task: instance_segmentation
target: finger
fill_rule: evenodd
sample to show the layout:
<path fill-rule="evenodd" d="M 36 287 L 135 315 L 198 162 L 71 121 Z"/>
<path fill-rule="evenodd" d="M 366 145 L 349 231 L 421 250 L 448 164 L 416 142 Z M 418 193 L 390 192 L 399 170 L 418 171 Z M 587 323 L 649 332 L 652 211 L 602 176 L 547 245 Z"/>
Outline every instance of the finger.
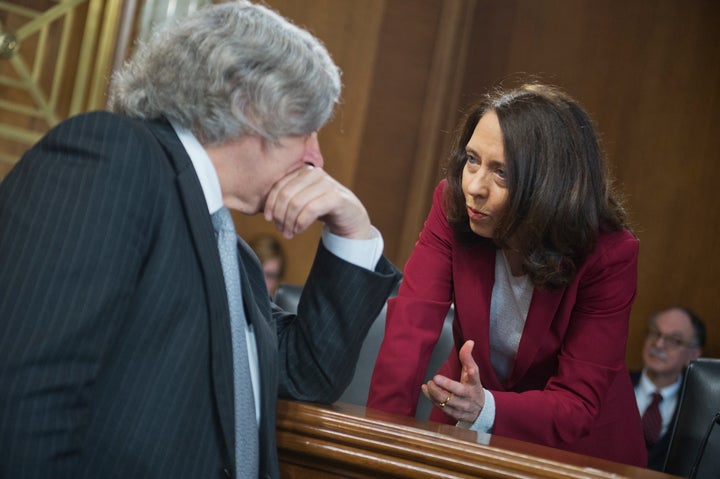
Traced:
<path fill-rule="evenodd" d="M 308 176 L 316 169 L 311 165 L 301 165 L 283 176 L 272 186 L 265 200 L 264 217 L 269 221 L 277 219 L 275 213 L 279 211 L 285 212 L 282 208 L 284 203 L 286 203 L 288 198 L 292 197 L 293 193 L 303 188 L 305 183 L 314 181 Z M 324 172 L 319 167 L 317 172 Z"/>
<path fill-rule="evenodd" d="M 460 349 L 459 353 L 459 357 L 461 362 L 468 362 L 474 364 L 476 364 L 472 356 L 472 351 L 474 347 L 474 340 L 467 340 Z"/>
<path fill-rule="evenodd" d="M 457 421 L 465 412 L 460 408 L 455 406 L 455 402 L 458 402 L 458 398 L 454 394 L 439 387 L 432 380 L 422 386 L 423 393 L 434 406 L 440 409 L 449 416 L 454 417 Z"/>
<path fill-rule="evenodd" d="M 305 230 L 317 220 L 325 221 L 327 215 L 341 203 L 338 198 L 338 192 L 335 182 L 326 177 L 298 192 L 289 203 L 286 212 L 284 220 L 286 231 L 297 234 Z"/>
<path fill-rule="evenodd" d="M 472 351 L 474 346 L 474 341 L 469 340 L 464 343 L 459 352 L 459 357 L 462 367 L 460 382 L 465 385 L 472 386 L 481 385 L 481 381 L 479 375 L 479 369 L 472 355 Z"/>
<path fill-rule="evenodd" d="M 429 385 L 433 381 L 429 381 L 428 383 L 421 386 L 422 391 L 425 397 L 436 407 L 443 409 L 447 407 L 447 403 L 453 396 L 444 397 L 447 401 L 443 404 L 442 400 L 439 401 L 437 398 L 437 392 L 435 393 L 431 392 L 431 389 Z"/>
<path fill-rule="evenodd" d="M 421 385 L 421 390 L 425 397 L 432 402 L 432 398 L 429 391 L 428 387 L 426 384 L 422 384 L 424 385 Z"/>
<path fill-rule="evenodd" d="M 477 418 L 478 414 L 472 411 L 469 407 L 469 402 L 460 398 L 454 396 L 446 403 L 445 407 L 441 408 L 444 413 L 459 421 L 467 421 L 473 424 Z"/>
<path fill-rule="evenodd" d="M 307 167 L 298 172 L 286 176 L 278 182 L 271 192 L 266 203 L 266 217 L 273 220 L 278 230 L 282 231 L 284 236 L 288 238 L 300 231 L 297 224 L 298 219 L 304 220 L 303 224 L 305 228 L 317 218 L 318 214 L 311 218 L 306 218 L 312 215 L 312 209 L 307 209 L 308 204 L 312 203 L 327 193 L 332 186 L 325 180 L 326 174 L 321 170 Z M 300 216 L 305 212 L 304 217 Z"/>
<path fill-rule="evenodd" d="M 365 207 L 353 193 L 327 174 L 323 169 L 308 166 L 294 171 L 279 180 L 272 188 L 266 199 L 264 213 L 266 220 L 275 222 L 276 227 L 288 238 L 306 229 L 316 220 L 323 221 L 333 234 L 347 238 L 366 239 L 373 237 L 373 229 Z"/>
<path fill-rule="evenodd" d="M 462 396 L 454 395 L 451 401 L 447 401 L 445 408 L 443 408 L 444 412 L 458 420 L 467 421 L 471 423 L 475 422 L 483 409 L 485 402 L 485 396 L 482 387 L 474 391 L 468 390 L 468 396 Z"/>
<path fill-rule="evenodd" d="M 424 385 L 427 392 L 428 399 L 436 405 L 443 402 L 451 393 L 443 388 L 439 387 L 432 379 Z"/>
<path fill-rule="evenodd" d="M 428 382 L 426 387 L 423 391 L 428 399 L 437 407 L 443 410 L 443 412 L 457 420 L 461 420 L 474 422 L 478 416 L 482 408 L 482 404 L 478 404 L 476 398 L 478 391 L 474 391 L 458 382 L 449 380 L 450 387 L 446 388 L 439 386 L 435 380 Z M 437 379 L 448 379 L 441 376 L 436 376 Z M 480 386 L 479 391 L 483 390 Z"/>
<path fill-rule="evenodd" d="M 266 198 L 263 213 L 266 221 L 274 221 L 274 213 L 278 208 L 278 202 L 279 194 L 283 189 L 295 176 L 299 175 L 302 168 L 299 168 L 282 177 L 272 186 Z M 306 166 L 305 168 L 310 168 L 310 166 Z"/>
<path fill-rule="evenodd" d="M 462 383 L 453 380 L 442 375 L 435 375 L 432 380 L 427 383 L 433 382 L 443 393 L 451 393 L 454 395 L 463 395 L 465 387 Z"/>
<path fill-rule="evenodd" d="M 428 383 L 429 399 L 437 406 L 443 408 L 451 404 L 456 404 L 458 399 L 463 392 L 463 386 L 458 382 L 450 380 L 443 376 L 438 375 L 432 380 L 428 381 Z M 448 387 L 444 387 L 438 383 L 435 379 L 439 379 L 444 384 L 448 384 Z"/>

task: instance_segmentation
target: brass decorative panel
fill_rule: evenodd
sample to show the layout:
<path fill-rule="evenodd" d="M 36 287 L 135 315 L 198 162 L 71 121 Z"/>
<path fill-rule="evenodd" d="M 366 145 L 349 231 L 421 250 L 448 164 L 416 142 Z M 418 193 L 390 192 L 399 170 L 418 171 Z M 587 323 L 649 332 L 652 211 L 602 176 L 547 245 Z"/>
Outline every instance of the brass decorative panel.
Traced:
<path fill-rule="evenodd" d="M 109 74 L 113 59 L 122 0 L 15 0 L 0 2 L 0 178 L 5 175 L 26 149 L 49 129 L 63 119 L 80 112 L 104 107 Z"/>

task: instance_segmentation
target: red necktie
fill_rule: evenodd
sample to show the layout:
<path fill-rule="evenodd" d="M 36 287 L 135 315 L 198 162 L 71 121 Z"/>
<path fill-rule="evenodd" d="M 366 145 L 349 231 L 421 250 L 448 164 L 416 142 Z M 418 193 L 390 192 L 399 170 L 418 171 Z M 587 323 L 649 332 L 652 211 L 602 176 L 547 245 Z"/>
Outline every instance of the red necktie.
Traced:
<path fill-rule="evenodd" d="M 662 425 L 662 419 L 659 408 L 659 404 L 663 398 L 657 391 L 652 396 L 652 402 L 647 408 L 642 416 L 642 423 L 644 436 L 647 447 L 653 446 L 657 441 L 659 437 Z"/>

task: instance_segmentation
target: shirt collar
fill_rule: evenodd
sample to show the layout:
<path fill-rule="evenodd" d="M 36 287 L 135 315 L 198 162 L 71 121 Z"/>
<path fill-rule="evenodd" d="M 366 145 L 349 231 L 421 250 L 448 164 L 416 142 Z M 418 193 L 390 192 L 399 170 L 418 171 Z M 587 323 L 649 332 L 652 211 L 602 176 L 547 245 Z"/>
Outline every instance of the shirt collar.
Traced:
<path fill-rule="evenodd" d="M 678 393 L 680 387 L 682 383 L 683 375 L 681 374 L 676 382 L 659 390 L 657 388 L 647 375 L 645 370 L 643 370 L 638 384 L 641 392 L 646 395 L 651 395 L 657 391 L 666 399 Z"/>
<path fill-rule="evenodd" d="M 171 124 L 190 158 L 197 175 L 208 207 L 209 213 L 212 214 L 218 210 L 223 206 L 222 193 L 217 173 L 206 151 L 190 130 L 179 126 L 172 122 Z"/>

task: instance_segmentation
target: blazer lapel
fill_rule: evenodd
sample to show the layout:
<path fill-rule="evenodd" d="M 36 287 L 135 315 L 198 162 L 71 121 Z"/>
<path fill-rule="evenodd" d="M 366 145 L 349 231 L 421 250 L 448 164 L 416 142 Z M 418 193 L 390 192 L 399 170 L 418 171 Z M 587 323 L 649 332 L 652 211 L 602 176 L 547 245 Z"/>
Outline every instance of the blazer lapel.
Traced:
<path fill-rule="evenodd" d="M 457 313 L 468 320 L 454 321 L 453 328 L 463 328 L 456 337 L 467 338 L 476 338 L 476 345 L 473 351 L 473 356 L 480 368 L 482 381 L 484 385 L 493 389 L 501 389 L 501 384 L 496 375 L 490 359 L 490 324 L 489 320 L 492 295 L 495 273 L 495 258 L 497 249 L 491 241 L 482 241 L 468 247 L 457 248 L 457 257 L 453 260 L 458 266 L 455 270 L 454 282 L 457 288 L 463 288 L 462 298 L 472 298 L 467 304 L 455 304 Z M 482 271 L 484 280 L 477 281 L 477 271 Z M 458 352 L 462 344 L 457 344 Z"/>
<path fill-rule="evenodd" d="M 491 242 L 483 242 L 467 250 L 455 260 L 461 264 L 473 265 L 470 268 L 458 268 L 459 271 L 481 271 L 487 272 L 488 281 L 473 281 L 469 279 L 465 281 L 461 278 L 455 278 L 456 284 L 470 284 L 476 289 L 471 296 L 479 299 L 472 305 L 480 310 L 476 315 L 471 316 L 478 318 L 470 322 L 465 321 L 463 328 L 468 330 L 462 332 L 462 337 L 470 337 L 483 338 L 484 344 L 476 346 L 474 354 L 477 364 L 487 366 L 482 368 L 481 380 L 486 387 L 502 390 L 509 390 L 521 379 L 531 365 L 539 349 L 549 333 L 550 326 L 564 294 L 565 290 L 552 291 L 538 289 L 534 290 L 526 321 L 511 372 L 503 383 L 498 379 L 490 358 L 490 328 L 489 317 L 495 274 L 495 265 L 497 249 Z"/>
<path fill-rule="evenodd" d="M 244 307 L 247 320 L 252 325 L 257 349 L 259 373 L 261 412 L 260 417 L 259 438 L 261 447 L 260 458 L 261 471 L 272 469 L 275 461 L 275 412 L 277 405 L 277 389 L 279 369 L 277 362 L 277 339 L 272 318 L 272 312 L 269 299 L 264 302 L 262 294 L 257 293 L 265 288 L 264 279 L 260 273 L 251 273 L 247 266 L 254 260 L 251 255 L 249 247 L 239 238 L 239 263 Z"/>
<path fill-rule="evenodd" d="M 277 339 L 271 321 L 272 315 L 270 301 L 261 301 L 261 295 L 257 294 L 259 283 L 264 289 L 264 278 L 259 276 L 253 277 L 246 266 L 247 262 L 254 260 L 249 257 L 242 245 L 239 249 L 240 259 L 239 263 L 241 279 L 241 285 L 245 312 L 248 323 L 252 325 L 257 344 L 259 365 L 261 370 L 261 386 L 263 393 L 270 393 L 276 395 L 271 375 L 265 380 L 265 372 L 277 372 L 276 362 L 277 354 L 276 343 Z M 249 249 L 249 245 L 244 247 Z"/>
<path fill-rule="evenodd" d="M 228 457 L 234 457 L 234 399 L 232 347 L 229 314 L 222 269 L 207 204 L 194 168 L 190 159 L 171 126 L 165 121 L 152 123 L 150 129 L 166 150 L 177 173 L 177 183 L 181 199 L 185 208 L 188 225 L 203 274 L 210 322 L 210 357 L 214 388 L 220 422 L 227 449 Z"/>
<path fill-rule="evenodd" d="M 504 385 L 507 389 L 511 389 L 523 376 L 531 365 L 540 347 L 546 340 L 551 328 L 551 324 L 564 294 L 565 288 L 554 291 L 535 288 L 533 294 L 527 317 L 512 370 Z"/>
<path fill-rule="evenodd" d="M 477 293 L 481 301 L 478 304 L 480 321 L 475 322 L 480 330 L 465 337 L 470 337 L 483 338 L 484 343 L 479 349 L 481 355 L 479 364 L 485 364 L 492 376 L 491 380 L 495 383 L 496 387 L 500 384 L 490 358 L 490 327 L 490 314 L 492 294 L 494 284 L 495 270 L 495 257 L 497 250 L 493 245 L 483 247 L 483 253 L 477 256 L 479 263 L 476 267 L 475 271 L 488 271 L 488 277 L 494 279 L 491 281 L 476 281 L 476 286 L 479 290 Z M 483 376 L 485 377 L 484 381 L 488 380 L 486 372 Z"/>

